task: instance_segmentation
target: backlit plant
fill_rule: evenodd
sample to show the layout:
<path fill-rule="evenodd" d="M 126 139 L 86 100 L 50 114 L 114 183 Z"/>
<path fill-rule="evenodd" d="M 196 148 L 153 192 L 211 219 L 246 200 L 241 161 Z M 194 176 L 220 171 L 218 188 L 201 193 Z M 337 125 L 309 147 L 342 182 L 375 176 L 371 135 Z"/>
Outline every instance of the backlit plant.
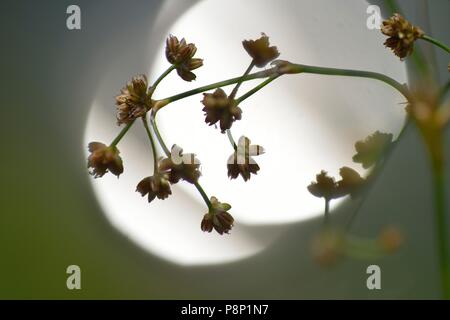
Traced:
<path fill-rule="evenodd" d="M 242 75 L 163 98 L 155 98 L 155 91 L 167 75 L 175 71 L 182 80 L 189 82 L 197 78 L 194 71 L 203 66 L 203 60 L 196 57 L 197 49 L 195 45 L 171 35 L 167 39 L 165 52 L 169 67 L 151 85 L 145 75 L 138 75 L 128 82 L 116 97 L 117 113 L 117 124 L 123 127 L 117 137 L 108 145 L 98 142 L 89 143 L 88 167 L 95 178 L 101 177 L 108 172 L 118 176 L 125 170 L 117 145 L 136 121 L 142 121 L 143 127 L 149 139 L 153 157 L 153 174 L 136 181 L 136 191 L 150 202 L 163 200 L 172 196 L 171 186 L 182 181 L 193 185 L 198 191 L 208 208 L 199 221 L 200 229 L 208 233 L 214 230 L 221 235 L 230 232 L 235 221 L 230 213 L 231 205 L 220 201 L 214 196 L 209 197 L 200 182 L 201 176 L 200 162 L 194 153 L 184 153 L 180 146 L 174 144 L 170 149 L 166 144 L 157 126 L 157 114 L 172 103 L 190 96 L 204 94 L 198 106 L 203 108 L 206 124 L 218 126 L 220 133 L 226 135 L 231 145 L 230 156 L 227 160 L 226 173 L 231 180 L 241 178 L 247 182 L 261 169 L 254 158 L 265 152 L 261 145 L 253 145 L 248 137 L 242 136 L 236 142 L 231 131 L 234 122 L 242 119 L 245 108 L 244 101 L 281 76 L 306 73 L 310 74 L 367 78 L 381 81 L 401 93 L 405 100 L 407 121 L 396 141 L 391 134 L 377 131 L 355 144 L 354 164 L 370 170 L 367 176 L 361 176 L 355 168 L 341 167 L 338 181 L 323 170 L 316 175 L 315 180 L 307 187 L 311 195 L 324 199 L 324 227 L 313 243 L 313 254 L 320 264 L 332 264 L 341 256 L 366 256 L 375 257 L 395 251 L 401 245 L 402 237 L 397 229 L 389 227 L 381 231 L 378 240 L 365 239 L 350 235 L 349 230 L 352 222 L 388 157 L 401 138 L 407 125 L 411 122 L 417 126 L 427 147 L 433 169 L 436 219 L 443 288 L 446 298 L 450 298 L 450 282 L 447 227 L 444 187 L 444 130 L 450 121 L 450 105 L 444 105 L 448 84 L 442 88 L 430 85 L 429 74 L 422 74 L 422 82 L 416 87 L 410 88 L 385 75 L 374 72 L 303 65 L 284 60 L 277 60 L 280 54 L 277 47 L 271 46 L 267 35 L 263 33 L 257 40 L 244 40 L 242 44 L 250 58 L 249 65 Z M 427 40 L 450 53 L 449 47 L 427 35 L 422 29 L 413 25 L 399 14 L 395 14 L 383 23 L 380 31 L 388 37 L 384 45 L 402 60 L 415 53 L 414 45 L 417 40 Z M 358 204 L 349 222 L 342 232 L 330 224 L 330 201 L 347 195 Z M 241 83 L 261 78 L 261 83 L 238 97 Z M 158 154 L 156 143 L 160 146 L 164 154 Z M 228 95 L 224 88 L 234 85 Z M 260 69 L 252 73 L 255 68 Z"/>

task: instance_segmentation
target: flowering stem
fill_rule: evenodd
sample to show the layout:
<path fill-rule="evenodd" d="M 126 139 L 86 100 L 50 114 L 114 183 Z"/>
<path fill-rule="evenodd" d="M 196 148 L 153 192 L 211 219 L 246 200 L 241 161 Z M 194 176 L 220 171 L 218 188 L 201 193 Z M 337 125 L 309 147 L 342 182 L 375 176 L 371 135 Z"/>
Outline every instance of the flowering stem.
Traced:
<path fill-rule="evenodd" d="M 164 152 L 168 158 L 171 158 L 171 154 L 164 141 L 158 129 L 156 122 L 156 115 L 155 113 L 151 113 L 150 120 L 150 122 L 153 128 L 158 141 Z M 197 189 L 208 207 L 208 209 L 212 209 L 212 205 L 206 193 L 202 187 L 199 183 L 200 182 L 195 182 L 194 185 Z"/>
<path fill-rule="evenodd" d="M 176 66 L 175 65 L 171 65 L 164 73 L 162 73 L 154 83 L 152 86 L 152 90 L 154 91 L 160 82 L 176 68 Z"/>
<path fill-rule="evenodd" d="M 143 116 L 142 118 L 143 124 L 144 126 L 150 141 L 152 149 L 153 157 L 154 169 L 154 173 L 156 172 L 157 168 L 157 155 L 155 143 L 152 135 L 149 128 L 147 118 L 146 120 L 146 116 Z"/>
<path fill-rule="evenodd" d="M 127 124 L 120 132 L 116 138 L 111 142 L 110 147 L 115 147 L 125 135 L 131 127 L 133 125 L 134 121 L 133 119 L 132 121 Z"/>
<path fill-rule="evenodd" d="M 450 48 L 446 45 L 438 40 L 431 37 L 427 35 L 425 35 L 420 38 L 431 43 L 437 46 L 442 49 L 448 53 L 450 53 Z"/>
<path fill-rule="evenodd" d="M 237 99 L 236 100 L 238 104 L 240 103 L 255 93 L 260 90 L 274 80 L 280 76 L 278 75 L 273 75 L 263 82 L 240 97 Z"/>

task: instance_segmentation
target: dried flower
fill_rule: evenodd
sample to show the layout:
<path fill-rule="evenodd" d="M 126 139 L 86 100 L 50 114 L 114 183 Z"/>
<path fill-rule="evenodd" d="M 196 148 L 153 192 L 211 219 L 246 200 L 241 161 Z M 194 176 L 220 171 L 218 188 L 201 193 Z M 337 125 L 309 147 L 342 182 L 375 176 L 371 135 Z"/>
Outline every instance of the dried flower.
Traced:
<path fill-rule="evenodd" d="M 269 40 L 268 36 L 262 33 L 261 37 L 256 40 L 244 40 L 242 43 L 244 48 L 247 52 L 253 59 L 254 64 L 258 67 L 264 67 L 268 63 L 273 60 L 277 58 L 280 54 L 278 51 L 276 46 L 269 46 Z"/>
<path fill-rule="evenodd" d="M 172 146 L 171 157 L 162 159 L 159 163 L 158 171 L 168 174 L 168 179 L 172 184 L 176 183 L 181 179 L 193 184 L 197 182 L 201 174 L 200 169 L 200 161 L 194 156 L 196 155 L 191 153 L 183 154 L 183 149 L 176 145 Z"/>
<path fill-rule="evenodd" d="M 398 250 L 398 249 L 403 243 L 403 236 L 401 232 L 396 228 L 391 226 L 392 227 L 387 227 L 381 231 L 380 236 L 379 234 L 378 240 L 379 244 L 384 251 L 388 253 L 393 253 Z"/>
<path fill-rule="evenodd" d="M 338 194 L 345 195 L 349 194 L 352 198 L 356 198 L 362 190 L 364 186 L 366 181 L 354 169 L 347 167 L 342 167 L 339 173 L 342 179 L 339 181 L 337 183 Z"/>
<path fill-rule="evenodd" d="M 353 157 L 353 161 L 357 163 L 362 163 L 363 168 L 367 169 L 376 163 L 383 155 L 392 142 L 393 136 L 392 134 L 382 133 L 377 131 L 365 139 L 366 140 L 355 142 L 355 148 L 357 152 Z"/>
<path fill-rule="evenodd" d="M 120 174 L 123 173 L 123 165 L 121 157 L 119 155 L 119 150 L 114 146 L 109 147 L 102 143 L 98 142 L 91 142 L 88 146 L 89 152 L 91 153 L 88 158 L 88 168 L 93 168 L 90 172 L 95 178 L 102 177 L 109 170 L 113 174 L 119 177 Z"/>
<path fill-rule="evenodd" d="M 144 116 L 147 111 L 152 107 L 151 93 L 148 87 L 148 82 L 145 75 L 140 75 L 132 78 L 132 81 L 127 83 L 126 87 L 122 88 L 120 95 L 116 96 L 117 114 L 117 121 L 118 125 L 129 123 L 139 117 Z"/>
<path fill-rule="evenodd" d="M 203 65 L 203 59 L 193 58 L 197 50 L 196 46 L 192 43 L 187 44 L 185 39 L 183 37 L 180 42 L 176 36 L 170 35 L 166 41 L 166 57 L 168 61 L 172 64 L 176 66 L 177 73 L 183 80 L 187 81 L 191 81 L 195 79 L 196 75 L 190 71 L 197 69 Z"/>
<path fill-rule="evenodd" d="M 258 145 L 251 145 L 251 140 L 244 136 L 241 136 L 238 142 L 237 148 L 235 152 L 230 156 L 227 163 L 228 175 L 231 179 L 236 179 L 240 174 L 245 181 L 250 179 L 252 174 L 256 175 L 260 168 L 258 164 L 254 160 L 252 156 L 256 156 L 260 155 L 264 153 L 264 148 Z"/>
<path fill-rule="evenodd" d="M 167 198 L 171 194 L 172 194 L 167 174 L 163 173 L 156 172 L 153 176 L 150 176 L 145 178 L 139 182 L 136 188 L 136 191 L 141 193 L 142 196 L 148 195 L 148 201 L 149 203 L 155 199 L 156 196 L 159 199 L 163 199 Z"/>
<path fill-rule="evenodd" d="M 210 197 L 211 206 L 210 211 L 206 214 L 205 214 L 201 223 L 201 230 L 207 232 L 211 232 L 213 228 L 221 235 L 230 231 L 233 226 L 234 219 L 227 211 L 231 209 L 231 205 L 227 203 L 220 203 L 216 197 Z"/>
<path fill-rule="evenodd" d="M 338 195 L 338 187 L 336 182 L 334 178 L 329 176 L 326 171 L 322 170 L 319 174 L 316 175 L 316 182 L 311 182 L 311 184 L 307 187 L 310 193 L 317 197 L 322 198 L 322 197 L 328 200 L 335 199 Z"/>
<path fill-rule="evenodd" d="M 397 13 L 391 17 L 387 20 L 383 21 L 381 32 L 385 35 L 390 37 L 383 43 L 387 47 L 391 48 L 394 53 L 401 59 L 403 59 L 412 53 L 414 48 L 414 42 L 418 39 L 422 37 L 424 33 L 420 28 L 413 25 L 402 16 Z"/>
<path fill-rule="evenodd" d="M 322 266 L 327 267 L 334 265 L 343 254 L 344 244 L 344 238 L 342 234 L 334 230 L 326 230 L 317 235 L 313 240 L 312 245 L 312 254 L 314 259 L 318 264 Z"/>
<path fill-rule="evenodd" d="M 236 100 L 230 99 L 222 89 L 218 88 L 212 93 L 204 93 L 204 97 L 202 101 L 204 106 L 203 110 L 205 113 L 205 122 L 211 125 L 215 124 L 220 121 L 220 127 L 223 134 L 226 130 L 231 128 L 233 122 L 241 119 L 242 115 L 242 111 L 237 105 Z"/>

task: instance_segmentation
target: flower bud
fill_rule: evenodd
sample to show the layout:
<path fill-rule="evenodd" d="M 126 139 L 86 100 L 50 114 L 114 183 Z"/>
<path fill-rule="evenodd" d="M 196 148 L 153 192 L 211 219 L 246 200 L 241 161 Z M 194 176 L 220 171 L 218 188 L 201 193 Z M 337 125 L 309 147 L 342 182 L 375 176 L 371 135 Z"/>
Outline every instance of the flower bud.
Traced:
<path fill-rule="evenodd" d="M 102 177 L 105 173 L 110 172 L 118 177 L 123 171 L 123 165 L 121 157 L 119 155 L 119 150 L 115 146 L 109 147 L 102 143 L 98 142 L 91 142 L 88 146 L 90 154 L 88 158 L 88 168 L 93 168 L 90 172 L 95 178 Z"/>

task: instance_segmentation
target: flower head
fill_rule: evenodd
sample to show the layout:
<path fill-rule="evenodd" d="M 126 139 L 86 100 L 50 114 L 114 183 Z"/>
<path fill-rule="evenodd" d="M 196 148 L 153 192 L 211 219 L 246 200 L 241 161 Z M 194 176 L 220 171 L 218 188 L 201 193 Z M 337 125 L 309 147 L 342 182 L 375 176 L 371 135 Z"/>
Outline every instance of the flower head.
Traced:
<path fill-rule="evenodd" d="M 362 190 L 365 184 L 366 180 L 361 177 L 360 174 L 353 169 L 348 167 L 342 167 L 339 172 L 340 176 L 341 176 L 341 180 L 337 182 L 338 194 L 345 195 L 349 194 L 352 198 L 356 198 Z"/>
<path fill-rule="evenodd" d="M 157 172 L 153 175 L 145 178 L 139 182 L 136 188 L 136 191 L 140 192 L 142 196 L 148 195 L 148 201 L 149 203 L 157 197 L 159 199 L 163 199 L 167 198 L 171 194 L 172 194 L 167 174 Z"/>
<path fill-rule="evenodd" d="M 176 66 L 177 73 L 183 80 L 187 81 L 191 81 L 195 79 L 196 75 L 190 71 L 197 69 L 203 65 L 203 59 L 193 58 L 197 50 L 196 46 L 192 43 L 187 44 L 185 39 L 178 40 L 178 38 L 170 34 L 166 41 L 166 57 L 168 61 L 172 64 Z"/>
<path fill-rule="evenodd" d="M 320 198 L 324 198 L 327 200 L 329 200 L 337 197 L 337 184 L 334 178 L 329 176 L 327 172 L 323 170 L 318 174 L 316 176 L 316 182 L 311 182 L 311 184 L 307 187 L 309 192 L 315 196 Z"/>
<path fill-rule="evenodd" d="M 413 25 L 402 16 L 397 13 L 391 17 L 387 20 L 383 21 L 381 32 L 385 35 L 389 37 L 385 42 L 384 45 L 389 48 L 401 59 L 403 59 L 412 53 L 414 48 L 414 43 L 417 39 L 422 37 L 424 33 L 420 28 Z"/>
<path fill-rule="evenodd" d="M 227 163 L 228 175 L 231 179 L 236 179 L 240 174 L 245 181 L 250 179 L 252 174 L 256 175 L 260 168 L 258 164 L 254 161 L 253 156 L 257 156 L 264 153 L 264 148 L 258 145 L 251 145 L 251 141 L 247 137 L 243 136 L 239 139 L 236 151 L 230 156 Z"/>
<path fill-rule="evenodd" d="M 377 162 L 383 155 L 392 142 L 393 136 L 392 134 L 382 133 L 378 131 L 369 136 L 364 140 L 355 143 L 355 148 L 357 152 L 353 157 L 353 161 L 357 163 L 361 163 L 364 169 L 369 168 Z"/>
<path fill-rule="evenodd" d="M 342 256 L 344 252 L 345 243 L 343 235 L 339 232 L 334 230 L 327 230 L 320 233 L 313 239 L 312 246 L 312 254 L 315 261 L 320 265 L 325 267 L 329 267 L 335 264 Z"/>
<path fill-rule="evenodd" d="M 237 105 L 236 100 L 230 99 L 222 89 L 218 88 L 212 93 L 204 93 L 204 97 L 202 101 L 204 106 L 203 110 L 205 113 L 205 122 L 209 124 L 209 125 L 213 125 L 219 122 L 222 133 L 225 133 L 226 130 L 231 128 L 233 122 L 241 119 L 242 115 L 242 110 Z"/>
<path fill-rule="evenodd" d="M 214 229 L 221 235 L 225 233 L 229 233 L 233 226 L 234 219 L 227 211 L 231 209 L 231 205 L 224 203 L 219 202 L 216 197 L 210 197 L 211 207 L 208 213 L 204 215 L 203 219 L 201 223 L 201 229 L 206 232 L 210 232 Z"/>
<path fill-rule="evenodd" d="M 90 142 L 88 147 L 90 154 L 88 158 L 88 168 L 93 168 L 90 172 L 95 178 L 102 177 L 108 171 L 117 176 L 123 173 L 123 165 L 121 157 L 119 155 L 119 150 L 115 146 L 109 147 L 102 143 L 98 142 Z"/>
<path fill-rule="evenodd" d="M 342 197 L 347 195 L 351 195 L 352 197 L 356 197 L 362 189 L 364 185 L 365 181 L 356 171 L 348 167 L 341 167 L 340 172 L 341 180 L 336 182 L 334 178 L 329 176 L 326 171 L 322 170 L 316 177 L 316 182 L 312 182 L 308 187 L 309 192 L 315 196 L 329 201 L 330 200 Z"/>
<path fill-rule="evenodd" d="M 121 89 L 121 94 L 115 97 L 117 108 L 117 121 L 118 125 L 129 123 L 139 117 L 142 117 L 152 106 L 151 93 L 148 87 L 148 82 L 145 75 L 138 75 L 140 76 L 133 77 L 131 82 L 128 82 L 126 86 Z"/>
<path fill-rule="evenodd" d="M 196 155 L 191 153 L 183 154 L 183 150 L 179 146 L 175 145 L 172 148 L 170 157 L 162 159 L 159 163 L 159 171 L 168 175 L 168 179 L 172 184 L 176 183 L 181 179 L 193 184 L 197 182 L 201 174 L 200 169 L 200 161 L 194 156 Z"/>
<path fill-rule="evenodd" d="M 254 63 L 257 67 L 264 67 L 268 63 L 273 60 L 277 58 L 280 54 L 278 51 L 276 46 L 269 46 L 269 40 L 268 36 L 262 33 L 261 37 L 256 40 L 244 40 L 242 43 L 244 48 L 247 52 L 253 59 Z"/>

